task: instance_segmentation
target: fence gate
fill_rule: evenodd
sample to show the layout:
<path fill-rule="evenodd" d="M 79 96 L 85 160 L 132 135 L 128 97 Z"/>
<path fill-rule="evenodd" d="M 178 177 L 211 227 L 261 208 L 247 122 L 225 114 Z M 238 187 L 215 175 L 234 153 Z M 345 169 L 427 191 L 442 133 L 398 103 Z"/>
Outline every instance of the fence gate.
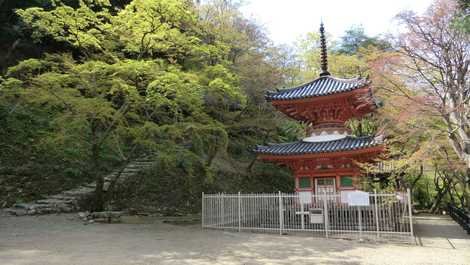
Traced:
<path fill-rule="evenodd" d="M 367 193 L 364 202 L 358 205 L 345 200 L 345 193 L 315 195 L 302 193 L 246 194 L 202 194 L 202 227 L 206 228 L 272 232 L 281 234 L 296 233 L 306 233 L 316 236 L 368 240 L 409 242 L 413 240 L 413 230 L 410 194 L 409 189 L 407 193 L 400 192 L 394 193 Z"/>

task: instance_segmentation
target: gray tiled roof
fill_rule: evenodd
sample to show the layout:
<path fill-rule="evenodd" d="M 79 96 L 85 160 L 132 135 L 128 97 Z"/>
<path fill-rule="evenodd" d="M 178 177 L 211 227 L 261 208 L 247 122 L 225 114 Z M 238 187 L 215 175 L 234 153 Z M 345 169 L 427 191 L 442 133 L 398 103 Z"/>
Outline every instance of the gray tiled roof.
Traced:
<path fill-rule="evenodd" d="M 345 79 L 341 79 L 330 76 L 323 76 L 318 78 L 313 81 L 297 87 L 289 89 L 281 90 L 277 92 L 268 92 L 266 96 L 266 100 L 283 100 L 298 99 L 312 97 L 323 96 L 338 93 L 350 91 L 359 88 L 363 87 L 370 82 L 366 79 L 361 78 Z"/>
<path fill-rule="evenodd" d="M 275 144 L 267 146 L 257 146 L 253 151 L 259 154 L 284 155 L 296 155 L 305 154 L 324 153 L 333 152 L 354 150 L 366 148 L 376 146 L 382 144 L 382 141 L 373 137 L 369 136 L 365 137 L 356 137 L 348 136 L 344 138 L 337 140 L 321 142 L 307 142 L 301 141 L 290 143 L 279 144 Z"/>

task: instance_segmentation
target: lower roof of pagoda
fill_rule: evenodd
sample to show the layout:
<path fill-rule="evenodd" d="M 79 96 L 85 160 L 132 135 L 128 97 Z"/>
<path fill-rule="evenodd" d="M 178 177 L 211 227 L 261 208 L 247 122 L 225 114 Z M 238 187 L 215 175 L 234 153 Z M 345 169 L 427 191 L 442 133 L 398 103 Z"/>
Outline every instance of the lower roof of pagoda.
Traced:
<path fill-rule="evenodd" d="M 253 150 L 260 155 L 271 155 L 283 157 L 288 156 L 315 154 L 333 153 L 351 151 L 358 151 L 382 146 L 383 142 L 381 139 L 372 136 L 362 137 L 348 136 L 337 140 L 314 142 L 300 141 L 288 143 L 277 144 L 273 144 L 266 146 L 258 146 Z"/>

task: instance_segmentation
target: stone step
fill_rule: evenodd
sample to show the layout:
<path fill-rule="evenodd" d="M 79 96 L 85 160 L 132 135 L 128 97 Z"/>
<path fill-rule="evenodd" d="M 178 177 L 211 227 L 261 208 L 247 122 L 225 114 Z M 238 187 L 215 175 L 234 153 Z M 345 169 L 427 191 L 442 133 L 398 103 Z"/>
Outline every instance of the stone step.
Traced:
<path fill-rule="evenodd" d="M 66 191 L 62 193 L 63 195 L 75 197 L 80 197 L 87 196 L 93 193 L 94 191 L 94 189 L 93 188 L 81 187 L 76 189 Z"/>
<path fill-rule="evenodd" d="M 96 183 L 94 182 L 90 183 L 88 183 L 82 186 L 83 187 L 90 188 L 94 188 L 92 189 L 96 188 Z"/>
<path fill-rule="evenodd" d="M 125 180 L 126 178 L 133 177 L 139 174 L 139 172 L 123 172 L 119 177 L 120 180 Z M 106 182 L 111 182 L 117 178 L 117 174 L 115 177 L 105 177 L 104 180 Z"/>
<path fill-rule="evenodd" d="M 117 171 L 113 172 L 105 177 L 104 179 L 108 181 L 118 177 L 129 177 L 144 170 L 145 170 L 153 165 L 153 162 L 142 162 L 138 164 L 135 162 L 132 163 L 127 166 L 121 171 Z"/>
<path fill-rule="evenodd" d="M 121 172 L 139 172 L 144 170 L 147 168 L 141 167 L 127 167 Z"/>
<path fill-rule="evenodd" d="M 141 158 L 143 159 L 138 159 L 131 162 L 132 163 L 154 163 L 155 161 L 155 159 L 153 158 Z"/>
<path fill-rule="evenodd" d="M 8 208 L 4 209 L 5 212 L 11 215 L 19 216 L 23 216 L 28 214 L 28 210 L 24 209 L 14 208 Z"/>
<path fill-rule="evenodd" d="M 121 173 L 120 179 L 122 179 L 128 177 L 132 177 L 137 175 L 141 172 L 125 172 Z"/>
<path fill-rule="evenodd" d="M 142 172 L 142 170 L 129 169 L 125 169 L 125 170 L 121 172 L 120 177 L 122 177 L 124 175 L 132 175 L 137 174 Z"/>
<path fill-rule="evenodd" d="M 138 163 L 134 162 L 134 163 L 127 165 L 126 168 L 148 168 L 150 167 L 155 163 L 151 162 L 142 162 Z"/>
<path fill-rule="evenodd" d="M 14 205 L 15 208 L 4 209 L 6 212 L 12 215 L 22 216 L 23 215 L 37 215 L 41 214 L 60 213 L 65 213 L 77 211 L 77 207 L 75 205 L 61 204 L 41 204 L 33 203 L 23 204 L 19 203 Z"/>
<path fill-rule="evenodd" d="M 34 203 L 15 203 L 13 206 L 13 208 L 20 209 L 31 209 L 33 207 Z"/>
<path fill-rule="evenodd" d="M 140 173 L 144 170 L 140 169 L 124 169 L 122 172 L 109 175 L 105 177 L 105 180 L 110 180 L 114 179 L 118 177 L 120 178 L 125 175 L 125 176 L 130 175 L 132 175 Z"/>
<path fill-rule="evenodd" d="M 16 204 L 15 203 L 14 208 L 28 210 L 28 211 L 33 210 L 46 209 L 55 207 L 53 206 L 55 205 L 45 204 L 29 203 L 25 204 L 19 203 L 21 204 Z"/>
<path fill-rule="evenodd" d="M 5 209 L 5 212 L 15 215 L 32 215 L 52 213 L 73 212 L 78 210 L 78 204 L 79 200 L 92 195 L 94 193 L 96 186 L 96 182 L 90 182 L 79 187 L 46 197 L 45 199 L 41 199 L 34 202 L 24 203 L 17 203 L 11 208 Z M 142 171 L 154 166 L 154 160 L 152 154 L 130 162 L 125 168 L 121 168 L 112 172 L 104 177 L 105 182 L 103 190 L 106 191 L 109 187 L 112 181 L 118 177 L 119 184 L 129 178 L 138 176 Z"/>
<path fill-rule="evenodd" d="M 48 196 L 48 199 L 52 199 L 68 201 L 76 200 L 77 199 L 76 197 L 61 195 L 62 194 L 58 194 L 54 195 Z"/>
<path fill-rule="evenodd" d="M 35 201 L 36 204 L 56 205 L 63 205 L 74 204 L 76 201 L 76 199 L 60 200 L 62 199 L 47 198 L 49 199 L 44 199 Z"/>

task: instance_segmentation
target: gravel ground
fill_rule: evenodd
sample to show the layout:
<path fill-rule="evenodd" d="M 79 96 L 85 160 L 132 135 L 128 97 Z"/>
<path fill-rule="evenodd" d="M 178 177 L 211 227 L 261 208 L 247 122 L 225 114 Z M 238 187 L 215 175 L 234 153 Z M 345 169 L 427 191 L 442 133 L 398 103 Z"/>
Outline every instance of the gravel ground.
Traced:
<path fill-rule="evenodd" d="M 209 230 L 202 230 L 199 225 L 186 226 L 165 224 L 158 220 L 149 218 L 129 219 L 123 224 L 93 224 L 85 225 L 73 215 L 50 215 L 33 217 L 12 217 L 0 216 L 0 265 L 34 264 L 87 265 L 93 264 L 102 265 L 139 264 L 262 264 L 470 264 L 470 237 L 462 233 L 451 240 L 454 244 L 449 244 L 436 234 L 426 237 L 419 237 L 418 245 L 373 244 L 353 241 L 268 234 L 240 233 Z M 433 227 L 424 224 L 423 235 Z M 423 220 L 417 222 L 426 222 L 427 218 Z"/>

